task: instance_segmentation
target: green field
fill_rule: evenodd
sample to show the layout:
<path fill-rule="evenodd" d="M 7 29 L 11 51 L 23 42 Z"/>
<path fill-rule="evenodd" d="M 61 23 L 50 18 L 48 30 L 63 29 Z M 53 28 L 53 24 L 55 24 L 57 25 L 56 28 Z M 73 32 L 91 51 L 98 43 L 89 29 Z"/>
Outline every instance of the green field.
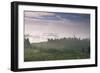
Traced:
<path fill-rule="evenodd" d="M 24 42 L 24 46 L 25 44 L 24 49 L 24 60 L 25 62 L 30 61 L 41 61 L 56 60 L 63 60 L 78 59 L 85 59 L 90 58 L 90 40 L 88 39 L 83 39 L 81 40 L 77 38 L 63 38 L 61 39 L 53 39 L 55 40 L 51 39 L 47 39 L 49 40 L 47 42 L 35 43 L 30 43 L 28 39 L 25 39 Z"/>

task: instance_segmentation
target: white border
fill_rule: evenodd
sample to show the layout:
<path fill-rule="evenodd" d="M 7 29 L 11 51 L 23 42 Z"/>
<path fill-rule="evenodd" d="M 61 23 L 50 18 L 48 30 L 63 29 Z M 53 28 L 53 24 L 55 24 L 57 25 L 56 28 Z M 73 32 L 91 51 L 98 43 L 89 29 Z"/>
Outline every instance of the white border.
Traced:
<path fill-rule="evenodd" d="M 19 47 L 18 45 L 18 68 L 30 68 L 43 67 L 58 66 L 63 66 L 67 65 L 65 66 L 78 65 L 91 64 L 95 64 L 95 10 L 93 9 L 84 9 L 80 8 L 82 9 L 76 8 L 69 8 L 65 7 L 67 8 L 59 7 L 54 7 L 38 6 L 31 6 L 19 5 L 18 10 L 18 22 L 19 20 L 18 25 L 18 35 L 19 33 L 18 40 L 19 42 L 18 43 Z M 91 33 L 90 34 L 91 38 L 90 42 L 91 40 L 91 52 L 90 57 L 92 58 L 88 59 L 74 60 L 66 60 L 52 61 L 48 61 L 32 62 L 24 62 L 24 41 L 23 43 L 24 39 L 23 37 L 24 37 L 23 33 L 24 27 L 23 28 L 24 24 L 24 20 L 23 22 L 24 18 L 23 15 L 24 11 L 23 13 L 24 10 L 35 11 L 40 11 L 55 12 L 62 12 L 77 13 L 84 13 L 84 14 L 86 13 L 91 14 L 90 25 L 91 23 L 90 29 Z"/>

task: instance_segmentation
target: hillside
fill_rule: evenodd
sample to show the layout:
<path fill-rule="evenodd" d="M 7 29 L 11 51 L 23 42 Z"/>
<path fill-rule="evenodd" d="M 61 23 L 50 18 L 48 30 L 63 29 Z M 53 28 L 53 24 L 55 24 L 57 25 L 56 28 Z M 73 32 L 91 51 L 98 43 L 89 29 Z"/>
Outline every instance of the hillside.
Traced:
<path fill-rule="evenodd" d="M 45 59 L 48 60 L 52 60 L 67 59 L 80 59 L 89 58 L 90 56 L 90 40 L 88 39 L 71 38 L 64 38 L 60 39 L 48 39 L 48 40 L 47 42 L 33 43 L 29 45 L 31 46 L 26 47 L 25 52 L 25 61 L 36 61 L 34 60 L 38 61 L 45 60 Z M 59 56 L 59 57 L 57 56 L 58 54 Z M 39 57 L 40 55 L 41 57 L 41 58 Z"/>
<path fill-rule="evenodd" d="M 88 48 L 90 43 L 89 40 L 90 39 L 85 39 L 81 40 L 76 38 L 64 38 L 62 39 L 53 39 L 55 40 L 51 39 L 47 39 L 49 40 L 46 42 L 36 43 L 34 43 L 30 44 L 34 47 L 33 48 L 35 47 L 37 48 L 48 49 L 52 49 L 50 48 L 55 49 L 59 49 L 57 50 L 66 49 L 77 49 Z"/>

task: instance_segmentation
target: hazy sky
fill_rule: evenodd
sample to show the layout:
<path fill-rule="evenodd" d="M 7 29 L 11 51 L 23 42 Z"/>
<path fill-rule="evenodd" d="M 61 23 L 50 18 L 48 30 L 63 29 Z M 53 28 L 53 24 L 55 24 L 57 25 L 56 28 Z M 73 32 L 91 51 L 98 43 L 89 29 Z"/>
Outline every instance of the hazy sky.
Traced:
<path fill-rule="evenodd" d="M 69 13 L 48 12 L 42 12 L 28 11 L 24 11 L 24 19 L 25 27 L 25 31 L 24 35 L 25 35 L 29 38 L 30 42 L 35 43 L 40 42 L 47 41 L 48 38 L 58 38 L 69 37 L 73 37 L 75 35 L 76 37 L 85 38 L 89 38 L 90 36 L 90 16 L 89 14 Z"/>

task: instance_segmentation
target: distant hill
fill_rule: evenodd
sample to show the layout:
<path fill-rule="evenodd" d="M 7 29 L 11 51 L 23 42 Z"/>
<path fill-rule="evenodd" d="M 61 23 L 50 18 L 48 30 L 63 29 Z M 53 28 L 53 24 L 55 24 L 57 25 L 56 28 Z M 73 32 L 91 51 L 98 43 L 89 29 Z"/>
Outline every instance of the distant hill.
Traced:
<path fill-rule="evenodd" d="M 30 45 L 34 48 L 47 49 L 55 49 L 59 50 L 68 49 L 86 49 L 90 47 L 90 40 L 88 39 L 83 39 L 81 40 L 77 38 L 64 38 L 60 39 L 48 39 L 48 41 L 47 42 L 33 43 Z"/>

